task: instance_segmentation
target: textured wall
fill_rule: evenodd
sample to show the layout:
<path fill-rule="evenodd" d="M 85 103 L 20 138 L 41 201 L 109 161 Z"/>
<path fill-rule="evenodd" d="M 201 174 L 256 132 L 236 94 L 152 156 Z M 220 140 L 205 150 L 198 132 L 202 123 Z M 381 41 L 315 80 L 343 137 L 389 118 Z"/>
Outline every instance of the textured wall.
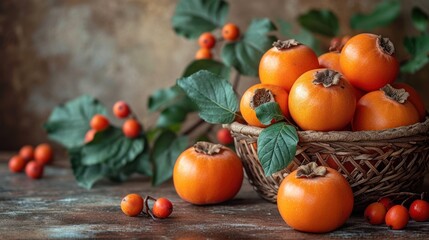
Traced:
<path fill-rule="evenodd" d="M 1 0 L 0 6 L 0 150 L 13 150 L 26 143 L 36 144 L 47 139 L 41 127 L 53 107 L 60 103 L 85 93 L 95 96 L 110 107 L 117 99 L 128 100 L 146 126 L 152 125 L 156 116 L 149 115 L 146 109 L 146 100 L 149 94 L 157 89 L 172 85 L 185 67 L 192 59 L 198 47 L 196 42 L 186 40 L 175 35 L 171 28 L 170 21 L 177 1 L 163 0 L 94 0 L 90 1 L 72 0 Z M 230 2 L 229 20 L 245 28 L 252 17 L 269 17 L 273 19 L 281 18 L 292 21 L 301 13 L 311 8 L 324 7 L 331 8 L 339 16 L 343 33 L 352 33 L 346 26 L 352 11 L 369 11 L 375 1 L 318 1 L 314 0 L 262 1 L 235 0 Z M 405 33 L 414 33 L 410 23 L 409 13 L 412 5 L 418 5 L 429 12 L 429 1 L 403 1 L 403 13 L 393 27 L 377 32 L 391 37 L 398 46 Z M 425 97 L 426 106 L 429 106 L 429 93 L 428 68 L 409 79 Z M 250 84 L 255 83 L 257 79 L 245 79 L 241 86 L 241 91 Z M 406 56 L 403 50 L 399 50 L 400 58 Z"/>

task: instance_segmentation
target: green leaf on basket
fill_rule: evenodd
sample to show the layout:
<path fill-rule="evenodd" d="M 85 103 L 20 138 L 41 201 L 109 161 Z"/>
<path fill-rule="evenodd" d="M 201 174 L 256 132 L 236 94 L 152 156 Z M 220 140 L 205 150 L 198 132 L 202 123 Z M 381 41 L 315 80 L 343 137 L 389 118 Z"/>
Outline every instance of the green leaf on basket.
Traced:
<path fill-rule="evenodd" d="M 322 53 L 320 41 L 310 32 L 307 30 L 303 28 L 299 29 L 299 33 L 294 31 L 293 32 L 292 25 L 286 21 L 282 19 L 278 19 L 276 22 L 278 25 L 280 34 L 286 38 L 290 39 L 294 39 L 303 44 L 308 46 L 312 49 L 314 50 L 317 55 L 321 55 Z"/>
<path fill-rule="evenodd" d="M 298 136 L 295 127 L 294 127 L 283 122 L 281 122 L 272 125 L 264 129 L 260 134 L 257 141 L 258 149 L 258 156 L 266 176 L 269 176 L 276 172 L 281 170 L 288 166 L 293 159 L 295 155 L 298 141 Z"/>
<path fill-rule="evenodd" d="M 383 27 L 388 25 L 391 23 L 399 16 L 401 8 L 401 4 L 399 0 L 384 0 L 376 6 L 374 10 L 370 13 L 366 14 L 357 13 L 352 16 L 350 20 L 350 25 L 352 29 L 366 30 L 372 30 L 379 27 Z"/>
<path fill-rule="evenodd" d="M 174 132 L 168 131 L 164 131 L 156 140 L 154 144 L 152 155 L 153 162 L 154 168 L 154 172 L 152 180 L 153 185 L 158 185 L 164 182 L 172 177 L 173 169 L 177 158 L 188 146 L 188 140 L 186 136 L 177 136 Z"/>
<path fill-rule="evenodd" d="M 420 31 L 422 32 L 426 31 L 428 26 L 429 16 L 420 8 L 416 6 L 412 8 L 412 22 L 415 28 Z"/>
<path fill-rule="evenodd" d="M 429 61 L 429 33 L 424 33 L 419 36 L 415 37 L 406 37 L 404 40 L 404 45 L 408 52 L 412 55 L 411 59 L 401 66 L 401 72 L 408 73 L 415 73 L 426 65 Z"/>
<path fill-rule="evenodd" d="M 214 30 L 215 28 L 222 27 L 225 23 L 229 8 L 228 3 L 222 0 L 180 0 L 177 5 L 172 19 L 172 24 L 173 28 L 177 34 L 185 37 L 186 38 L 195 38 L 199 37 L 202 33 Z"/>
<path fill-rule="evenodd" d="M 282 112 L 278 103 L 276 102 L 269 102 L 261 105 L 256 108 L 255 111 L 258 119 L 262 124 L 266 125 L 270 125 L 273 121 L 276 122 L 286 119 L 285 118 Z"/>
<path fill-rule="evenodd" d="M 97 100 L 89 96 L 85 95 L 79 97 L 64 104 L 60 105 L 53 110 L 48 120 L 44 125 L 50 139 L 51 139 L 61 144 L 67 148 L 71 148 L 83 145 L 86 132 L 90 129 L 89 123 L 92 117 L 96 114 L 107 114 L 106 108 Z"/>
<path fill-rule="evenodd" d="M 200 71 L 191 75 L 191 76 L 179 79 L 177 83 L 186 93 L 191 100 L 199 107 L 199 116 L 207 122 L 216 124 L 219 123 L 230 123 L 234 121 L 238 107 L 238 102 L 232 86 L 229 81 L 210 72 L 205 70 L 200 70 Z"/>
<path fill-rule="evenodd" d="M 237 41 L 225 44 L 221 52 L 221 56 L 226 65 L 233 67 L 243 75 L 252 76 L 258 76 L 258 69 L 260 60 L 262 56 L 272 45 L 276 38 L 272 36 L 268 36 L 267 34 L 277 29 L 270 19 L 265 18 L 263 19 L 259 19 L 253 20 L 241 39 Z"/>
<path fill-rule="evenodd" d="M 224 78 L 229 79 L 230 75 L 230 72 L 231 68 L 225 65 L 221 62 L 209 59 L 204 59 L 202 60 L 196 60 L 190 63 L 186 68 L 184 72 L 182 77 L 187 77 L 199 71 L 200 70 L 207 70 L 215 74 Z"/>
<path fill-rule="evenodd" d="M 182 89 L 176 85 L 168 88 L 162 89 L 156 91 L 149 97 L 148 104 L 148 108 L 150 112 L 159 111 L 163 111 L 170 107 L 180 107 L 187 112 L 194 112 L 197 108 Z"/>
<path fill-rule="evenodd" d="M 315 10 L 317 9 L 312 9 L 306 13 L 299 16 L 298 21 L 300 25 L 309 31 L 320 34 L 330 37 L 333 37 L 337 35 L 339 31 L 339 22 L 337 17 L 332 11 L 325 9 Z"/>

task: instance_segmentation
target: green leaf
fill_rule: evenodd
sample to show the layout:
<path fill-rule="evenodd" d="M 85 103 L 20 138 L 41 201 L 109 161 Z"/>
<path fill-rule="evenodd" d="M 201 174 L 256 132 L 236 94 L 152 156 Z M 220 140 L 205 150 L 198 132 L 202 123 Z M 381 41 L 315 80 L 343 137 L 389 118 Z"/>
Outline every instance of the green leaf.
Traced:
<path fill-rule="evenodd" d="M 404 46 L 407 50 L 412 56 L 411 59 L 401 66 L 401 72 L 406 73 L 415 73 L 426 65 L 429 61 L 429 35 L 427 32 L 416 37 L 406 37 L 404 40 Z"/>
<path fill-rule="evenodd" d="M 418 71 L 424 67 L 425 65 L 429 63 L 429 56 L 417 56 L 409 60 L 404 64 L 400 67 L 401 72 L 406 73 L 410 73 L 412 74 Z"/>
<path fill-rule="evenodd" d="M 119 128 L 111 127 L 103 131 L 96 133 L 92 141 L 82 146 L 69 149 L 69 152 L 74 175 L 79 185 L 90 189 L 94 183 L 104 178 L 109 178 L 118 181 L 124 181 L 129 175 L 138 170 L 140 165 L 149 165 L 140 161 L 148 161 L 142 155 L 147 147 L 147 143 L 144 135 L 132 139 L 125 137 Z M 145 173 L 150 173 L 152 167 L 149 167 Z"/>
<path fill-rule="evenodd" d="M 159 136 L 155 142 L 153 149 L 153 154 L 154 174 L 152 180 L 153 185 L 159 185 L 172 177 L 173 169 L 178 156 L 187 148 L 188 144 L 188 140 L 186 136 L 181 136 L 177 137 L 175 133 L 170 131 L 165 131 Z"/>
<path fill-rule="evenodd" d="M 177 34 L 185 37 L 186 38 L 195 38 L 199 37 L 202 33 L 211 31 L 218 27 L 222 27 L 225 23 L 229 8 L 228 3 L 222 0 L 180 0 L 177 5 L 172 19 L 172 24 L 173 28 Z"/>
<path fill-rule="evenodd" d="M 170 128 L 180 130 L 181 123 L 185 120 L 188 112 L 180 107 L 172 106 L 162 111 L 157 121 L 156 127 L 166 128 Z"/>
<path fill-rule="evenodd" d="M 258 119 L 262 124 L 266 125 L 270 125 L 273 121 L 277 122 L 282 120 L 286 118 L 284 116 L 283 114 L 278 103 L 276 102 L 269 102 L 261 105 L 256 108 L 255 111 Z"/>
<path fill-rule="evenodd" d="M 180 87 L 175 85 L 169 88 L 161 89 L 156 91 L 149 97 L 148 104 L 149 111 L 153 112 L 156 111 L 163 111 L 170 107 L 180 107 L 187 111 L 187 112 L 191 112 L 197 110 L 197 108 Z"/>
<path fill-rule="evenodd" d="M 281 122 L 272 125 L 264 129 L 259 136 L 257 141 L 258 149 L 258 156 L 262 166 L 266 175 L 269 176 L 276 172 L 281 170 L 288 166 L 288 165 L 293 159 L 295 155 L 298 141 L 298 136 L 295 128 L 283 122 Z"/>
<path fill-rule="evenodd" d="M 98 164 L 89 166 L 85 166 L 81 164 L 80 159 L 80 149 L 69 150 L 70 159 L 74 176 L 79 186 L 89 189 L 92 188 L 93 184 L 98 181 L 104 178 L 105 175 L 108 174 L 108 168 L 102 164 Z"/>
<path fill-rule="evenodd" d="M 238 41 L 226 44 L 222 49 L 221 56 L 227 66 L 235 67 L 240 74 L 251 76 L 258 76 L 258 69 L 260 60 L 262 56 L 272 45 L 276 38 L 272 36 L 266 36 L 270 32 L 276 30 L 275 25 L 269 19 L 266 18 L 260 19 L 253 20 L 247 30 L 244 34 L 243 38 Z"/>
<path fill-rule="evenodd" d="M 124 136 L 121 129 L 110 127 L 110 128 L 102 132 L 97 133 L 92 141 L 81 147 L 81 165 L 93 165 L 101 163 L 106 163 L 111 168 L 116 169 L 125 166 L 128 162 L 132 162 L 137 156 L 143 152 L 145 145 L 145 139 L 142 137 L 132 138 L 128 138 Z"/>
<path fill-rule="evenodd" d="M 150 160 L 150 156 L 149 152 L 147 147 L 147 151 L 144 151 L 137 159 L 138 163 L 137 168 L 137 172 L 144 175 L 149 176 L 153 176 L 153 166 L 151 161 Z"/>
<path fill-rule="evenodd" d="M 331 11 L 326 9 L 322 9 L 318 10 L 314 9 L 306 13 L 299 16 L 298 21 L 302 27 L 312 32 L 324 35 L 329 37 L 333 37 L 337 35 L 339 31 L 339 24 L 337 16 Z"/>
<path fill-rule="evenodd" d="M 177 81 L 177 84 L 185 91 L 188 96 L 199 108 L 199 116 L 208 123 L 230 123 L 235 120 L 235 115 L 238 110 L 238 101 L 233 89 L 229 81 L 205 70 L 200 70 L 200 71 L 188 77 L 182 78 Z"/>
<path fill-rule="evenodd" d="M 49 138 L 61 144 L 67 148 L 72 148 L 84 144 L 84 138 L 86 133 L 90 128 L 89 123 L 92 117 L 96 114 L 100 114 L 107 115 L 107 111 L 105 107 L 100 104 L 98 100 L 86 95 L 85 95 L 58 106 L 53 110 L 48 120 L 44 125 L 44 127 L 48 134 Z"/>
<path fill-rule="evenodd" d="M 412 22 L 415 28 L 420 31 L 422 32 L 426 31 L 428 24 L 429 18 L 427 14 L 420 8 L 416 6 L 412 8 Z"/>
<path fill-rule="evenodd" d="M 299 29 L 299 33 L 294 31 L 293 32 L 292 25 L 286 21 L 282 19 L 279 19 L 276 21 L 279 27 L 279 30 L 280 34 L 286 38 L 290 39 L 294 39 L 303 44 L 308 46 L 312 49 L 314 50 L 317 55 L 321 55 L 322 53 L 321 45 L 319 40 L 309 31 L 303 28 Z"/>
<path fill-rule="evenodd" d="M 384 0 L 383 2 L 379 3 L 371 13 L 365 14 L 358 13 L 353 15 L 350 21 L 350 25 L 352 29 L 356 29 L 368 31 L 377 28 L 386 26 L 393 22 L 399 15 L 401 9 L 401 5 L 399 0 Z"/>
<path fill-rule="evenodd" d="M 187 77 L 199 71 L 200 70 L 207 70 L 215 74 L 224 78 L 229 79 L 231 67 L 226 66 L 222 63 L 214 60 L 208 59 L 204 59 L 202 60 L 196 60 L 190 63 L 186 68 L 184 72 L 182 77 Z"/>

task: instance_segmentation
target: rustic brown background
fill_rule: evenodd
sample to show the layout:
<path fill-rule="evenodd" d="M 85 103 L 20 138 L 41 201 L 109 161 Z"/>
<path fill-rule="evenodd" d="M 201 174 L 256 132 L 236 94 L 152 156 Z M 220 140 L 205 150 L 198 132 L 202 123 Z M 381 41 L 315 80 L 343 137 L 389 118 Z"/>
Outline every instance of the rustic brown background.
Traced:
<path fill-rule="evenodd" d="M 116 100 L 123 99 L 128 101 L 147 127 L 152 126 L 156 116 L 147 112 L 146 104 L 148 95 L 157 89 L 173 85 L 187 64 L 192 60 L 198 43 L 176 36 L 172 30 L 170 22 L 177 1 L 165 0 L 94 0 L 90 1 L 76 0 L 1 0 L 0 7 L 0 150 L 14 150 L 24 144 L 36 144 L 47 139 L 42 127 L 53 107 L 60 103 L 85 93 L 97 97 L 107 106 L 111 106 Z M 340 17 L 342 34 L 354 34 L 348 27 L 348 21 L 353 11 L 370 11 L 377 1 L 368 0 L 356 1 L 325 1 L 313 0 L 299 1 L 295 0 L 285 1 L 276 0 L 264 1 L 235 0 L 230 2 L 229 20 L 238 24 L 244 30 L 252 18 L 257 17 L 281 18 L 293 22 L 298 15 L 312 8 L 330 8 Z M 399 58 L 403 59 L 407 57 L 401 45 L 404 34 L 417 34 L 411 26 L 410 13 L 412 6 L 417 5 L 429 13 L 429 2 L 424 0 L 417 1 L 402 1 L 402 14 L 391 27 L 375 31 L 391 38 L 397 46 Z M 427 67 L 418 73 L 407 78 L 425 98 L 426 106 L 429 106 L 429 69 Z M 258 79 L 244 79 L 240 91 L 249 85 L 255 83 Z M 322 39 L 325 44 L 329 39 Z"/>

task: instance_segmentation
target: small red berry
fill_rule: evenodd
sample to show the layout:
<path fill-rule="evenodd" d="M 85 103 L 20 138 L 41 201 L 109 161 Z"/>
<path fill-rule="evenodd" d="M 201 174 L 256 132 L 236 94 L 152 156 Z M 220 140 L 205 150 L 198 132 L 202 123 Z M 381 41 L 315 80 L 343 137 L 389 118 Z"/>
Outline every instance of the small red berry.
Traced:
<path fill-rule="evenodd" d="M 93 116 L 90 122 L 90 124 L 91 128 L 97 131 L 102 131 L 109 127 L 110 124 L 108 119 L 103 115 L 99 114 L 97 114 Z"/>
<path fill-rule="evenodd" d="M 34 157 L 34 150 L 33 146 L 29 145 L 26 145 L 24 146 L 20 149 L 19 154 L 23 159 L 24 157 L 24 160 L 29 161 L 33 159 Z"/>
<path fill-rule="evenodd" d="M 202 48 L 198 50 L 195 55 L 195 59 L 199 60 L 204 59 L 212 59 L 213 57 L 212 53 L 210 49 Z"/>
<path fill-rule="evenodd" d="M 374 225 L 378 225 L 384 223 L 385 219 L 385 216 L 387 211 L 384 205 L 378 202 L 374 202 L 367 206 L 364 212 L 364 216 L 367 221 L 371 224 Z"/>
<path fill-rule="evenodd" d="M 39 144 L 35 149 L 34 153 L 34 157 L 35 161 L 42 165 L 44 165 L 50 163 L 53 159 L 53 150 L 51 146 L 49 144 L 45 143 L 43 144 Z"/>
<path fill-rule="evenodd" d="M 202 34 L 201 34 L 198 40 L 198 42 L 201 48 L 205 48 L 210 49 L 214 47 L 216 42 L 216 40 L 214 36 L 210 32 L 206 32 Z"/>
<path fill-rule="evenodd" d="M 229 24 L 224 25 L 222 29 L 222 37 L 226 40 L 230 41 L 234 41 L 237 40 L 240 34 L 240 31 L 236 24 L 231 23 L 227 23 Z"/>
<path fill-rule="evenodd" d="M 378 202 L 384 205 L 387 211 L 388 210 L 393 206 L 394 206 L 394 204 L 392 200 L 388 197 L 384 197 L 380 199 L 379 198 Z"/>
<path fill-rule="evenodd" d="M 427 201 L 418 199 L 414 201 L 413 201 L 411 205 L 410 204 L 409 213 L 411 218 L 418 222 L 423 222 L 429 220 L 429 204 Z"/>
<path fill-rule="evenodd" d="M 122 127 L 123 132 L 126 137 L 130 138 L 134 138 L 138 136 L 142 130 L 142 128 L 139 122 L 135 119 L 129 119 L 125 121 Z"/>
<path fill-rule="evenodd" d="M 29 162 L 28 162 L 25 168 L 25 172 L 27 176 L 33 179 L 37 179 L 41 178 L 43 174 L 44 166 L 35 161 L 31 161 Z"/>
<path fill-rule="evenodd" d="M 140 214 L 143 208 L 143 199 L 139 194 L 131 193 L 133 194 L 129 194 L 124 197 L 121 202 L 121 209 L 123 212 L 125 214 L 132 217 Z"/>
<path fill-rule="evenodd" d="M 10 171 L 15 173 L 18 172 L 22 172 L 24 169 L 26 165 L 26 161 L 23 157 L 19 155 L 15 155 L 9 160 L 9 164 L 8 164 Z"/>
<path fill-rule="evenodd" d="M 217 138 L 218 142 L 225 145 L 232 144 L 233 142 L 233 138 L 229 130 L 225 128 L 222 128 L 218 130 L 217 134 Z"/>
<path fill-rule="evenodd" d="M 91 130 L 88 130 L 86 134 L 85 133 L 84 143 L 87 143 L 92 141 L 97 131 L 93 129 L 89 129 Z"/>
<path fill-rule="evenodd" d="M 409 219 L 409 216 L 408 211 L 404 206 L 400 205 L 396 205 L 392 207 L 387 211 L 385 218 L 386 225 L 391 229 L 395 230 L 399 230 L 405 228 L 408 223 Z"/>
<path fill-rule="evenodd" d="M 154 216 L 161 219 L 166 218 L 171 214 L 173 210 L 173 207 L 172 202 L 165 198 L 158 198 L 154 203 L 152 211 Z"/>
<path fill-rule="evenodd" d="M 124 101 L 118 101 L 114 104 L 113 108 L 113 112 L 116 117 L 122 119 L 128 117 L 131 112 L 131 110 L 127 103 Z"/>

